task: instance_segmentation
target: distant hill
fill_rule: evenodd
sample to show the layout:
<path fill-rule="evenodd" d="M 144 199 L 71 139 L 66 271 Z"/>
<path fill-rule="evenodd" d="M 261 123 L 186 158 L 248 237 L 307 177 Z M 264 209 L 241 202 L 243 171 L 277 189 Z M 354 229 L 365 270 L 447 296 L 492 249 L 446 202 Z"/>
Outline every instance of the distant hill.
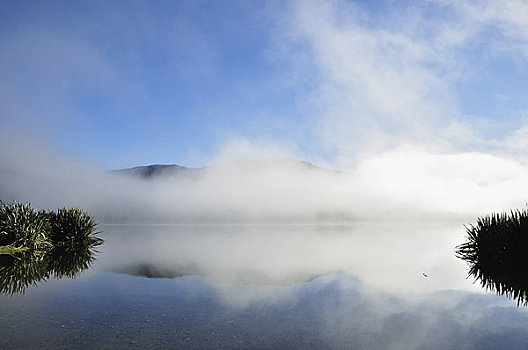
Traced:
<path fill-rule="evenodd" d="M 194 176 L 198 175 L 202 172 L 204 168 L 194 168 L 186 167 L 174 164 L 165 165 L 159 164 L 153 164 L 155 165 L 139 166 L 109 171 L 113 174 L 129 176 L 144 179 L 152 179 L 161 177 L 182 176 Z"/>
<path fill-rule="evenodd" d="M 266 159 L 264 160 L 242 160 L 221 162 L 212 166 L 196 168 L 182 166 L 174 164 L 158 164 L 113 170 L 109 173 L 134 177 L 142 179 L 153 179 L 176 176 L 195 178 L 200 176 L 206 170 L 211 168 L 220 167 L 227 165 L 234 166 L 243 173 L 249 170 L 259 171 L 276 167 L 292 167 L 301 170 L 332 172 L 326 169 L 316 166 L 311 163 L 304 161 L 298 161 L 287 159 Z"/>

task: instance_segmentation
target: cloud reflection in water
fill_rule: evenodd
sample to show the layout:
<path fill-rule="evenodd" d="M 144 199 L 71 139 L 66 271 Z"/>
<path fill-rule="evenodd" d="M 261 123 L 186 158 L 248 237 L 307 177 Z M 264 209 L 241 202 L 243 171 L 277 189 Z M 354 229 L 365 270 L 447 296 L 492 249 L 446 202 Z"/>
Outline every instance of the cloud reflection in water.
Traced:
<path fill-rule="evenodd" d="M 359 277 L 366 285 L 400 293 L 417 293 L 451 289 L 478 290 L 466 277 L 465 264 L 454 257 L 453 247 L 463 238 L 463 227 L 458 223 L 425 222 L 405 223 L 343 222 L 345 223 L 293 224 L 184 225 L 109 225 L 103 227 L 106 242 L 103 253 L 97 267 L 102 270 L 154 277 L 175 277 L 183 275 L 199 275 L 219 284 L 229 283 L 255 285 L 290 285 L 302 282 L 308 282 L 317 277 L 339 272 L 349 272 Z M 428 279 L 423 276 L 424 272 L 428 274 Z"/>

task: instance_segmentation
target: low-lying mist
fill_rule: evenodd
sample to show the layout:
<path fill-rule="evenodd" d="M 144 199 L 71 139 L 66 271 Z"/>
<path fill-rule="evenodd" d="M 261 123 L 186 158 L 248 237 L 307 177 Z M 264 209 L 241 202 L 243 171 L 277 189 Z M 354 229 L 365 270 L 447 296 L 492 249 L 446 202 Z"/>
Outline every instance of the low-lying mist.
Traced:
<path fill-rule="evenodd" d="M 99 222 L 232 222 L 269 220 L 280 221 L 389 220 L 412 218 L 471 218 L 490 212 L 524 206 L 528 197 L 527 167 L 517 161 L 483 153 L 436 154 L 412 149 L 399 149 L 361 158 L 353 168 L 338 171 L 276 156 L 236 159 L 225 155 L 205 167 L 198 176 L 175 176 L 149 180 L 117 175 L 79 162 L 27 142 L 15 142 L 3 139 L 0 160 L 0 196 L 3 201 L 31 202 L 35 206 L 43 209 L 64 206 L 79 206 L 94 214 Z"/>

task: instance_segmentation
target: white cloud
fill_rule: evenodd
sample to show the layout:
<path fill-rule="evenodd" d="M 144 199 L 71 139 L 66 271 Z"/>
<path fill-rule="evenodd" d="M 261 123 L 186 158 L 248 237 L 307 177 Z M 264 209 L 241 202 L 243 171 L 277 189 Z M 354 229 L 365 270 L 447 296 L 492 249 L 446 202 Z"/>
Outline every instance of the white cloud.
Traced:
<path fill-rule="evenodd" d="M 462 20 L 473 25 L 477 31 L 483 32 L 487 30 L 492 29 L 499 31 L 503 36 L 500 41 L 494 41 L 492 37 L 488 37 L 493 45 L 492 48 L 509 51 L 514 50 L 518 50 L 528 59 L 528 3 L 521 0 L 488 0 L 486 1 L 445 1 L 451 6 L 462 16 Z"/>
<path fill-rule="evenodd" d="M 432 45 L 428 45 L 420 35 L 411 36 L 403 30 L 398 32 L 380 27 L 374 28 L 362 24 L 364 15 L 360 8 L 339 2 L 328 2 L 313 1 L 296 3 L 290 28 L 296 35 L 296 39 L 307 43 L 309 52 L 313 55 L 313 62 L 321 82 L 317 95 L 324 109 L 321 123 L 325 142 L 333 147 L 346 158 L 354 155 L 359 147 L 374 150 L 382 150 L 401 142 L 414 142 L 440 144 L 446 136 L 444 129 L 451 124 L 451 120 L 457 113 L 455 100 L 448 88 L 448 81 L 440 73 L 441 64 Z"/>
<path fill-rule="evenodd" d="M 491 115 L 466 115 L 461 106 L 472 109 L 460 95 L 457 84 L 476 79 L 481 73 L 479 69 L 493 69 L 493 59 L 506 53 L 508 61 L 520 62 L 515 53 L 523 50 L 528 37 L 525 18 L 528 6 L 520 1 L 457 2 L 447 1 L 433 1 L 418 5 L 380 6 L 376 12 L 359 3 L 340 1 L 294 1 L 284 27 L 289 33 L 281 37 L 293 47 L 288 53 L 293 61 L 303 56 L 301 74 L 312 76 L 311 82 L 317 87 L 306 98 L 320 111 L 319 132 L 323 145 L 332 150 L 335 155 L 335 164 L 343 168 L 356 165 L 356 157 L 364 152 L 382 152 L 404 145 L 412 145 L 435 152 L 481 151 L 500 150 L 500 143 L 490 142 L 486 126 Z M 485 82 L 476 81 L 470 90 Z M 506 122 L 508 129 L 516 127 Z M 483 68 L 482 61 L 490 64 Z M 501 120 L 496 118 L 495 123 L 500 124 Z M 498 134 L 494 138 L 504 137 Z"/>

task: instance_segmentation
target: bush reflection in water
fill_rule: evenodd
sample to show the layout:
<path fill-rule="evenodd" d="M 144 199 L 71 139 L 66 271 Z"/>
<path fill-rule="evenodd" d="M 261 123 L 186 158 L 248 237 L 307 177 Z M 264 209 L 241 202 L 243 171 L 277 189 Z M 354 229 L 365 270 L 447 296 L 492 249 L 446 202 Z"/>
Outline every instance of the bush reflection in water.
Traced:
<path fill-rule="evenodd" d="M 495 291 L 499 294 L 517 300 L 518 305 L 528 306 L 528 276 L 527 272 L 528 262 L 528 209 L 514 210 L 509 213 L 494 214 L 478 219 L 477 224 L 466 227 L 467 235 L 466 242 L 456 247 L 456 255 L 469 264 L 469 271 L 468 275 L 473 277 L 487 290 Z"/>
<path fill-rule="evenodd" d="M 53 276 L 57 278 L 64 278 L 62 277 L 74 278 L 82 271 L 88 269 L 95 260 L 95 256 L 97 252 L 96 247 L 102 244 L 102 240 L 91 236 L 90 239 L 85 241 L 79 241 L 74 244 L 57 245 L 56 247 L 45 251 L 36 250 L 19 253 L 12 255 L 0 255 L 0 292 L 11 295 L 17 293 L 23 293 L 30 285 L 34 285 Z"/>

